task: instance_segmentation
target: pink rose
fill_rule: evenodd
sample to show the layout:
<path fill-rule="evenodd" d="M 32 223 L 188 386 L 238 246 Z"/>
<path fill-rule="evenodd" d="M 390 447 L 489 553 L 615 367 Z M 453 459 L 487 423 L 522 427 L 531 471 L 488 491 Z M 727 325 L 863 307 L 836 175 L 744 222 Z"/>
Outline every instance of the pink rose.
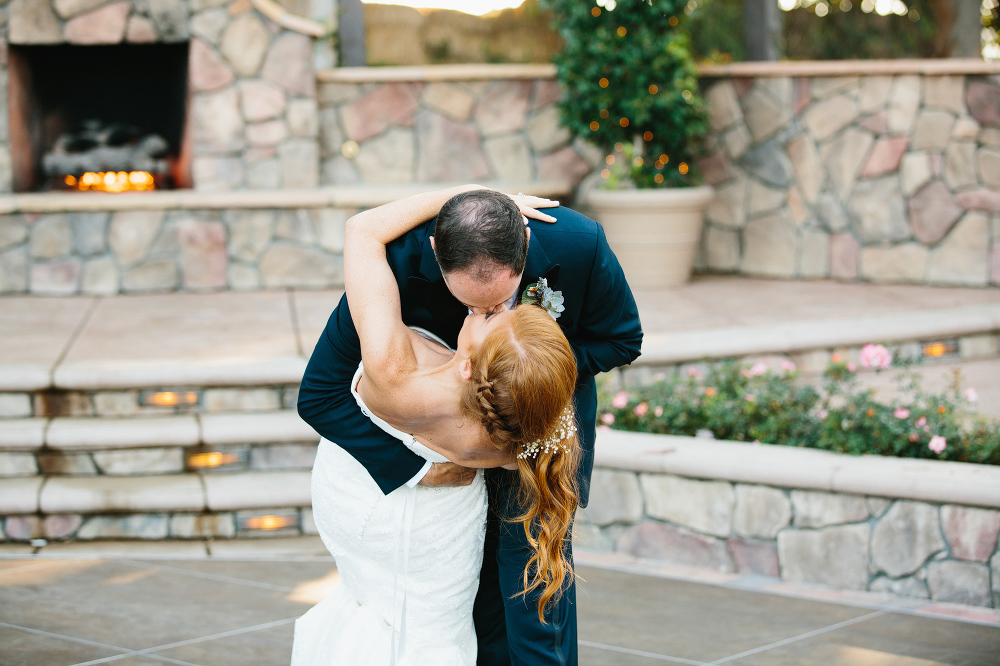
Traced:
<path fill-rule="evenodd" d="M 938 435 L 933 435 L 928 445 L 929 449 L 938 454 L 941 454 L 945 449 L 947 445 L 946 439 L 942 436 Z"/>
<path fill-rule="evenodd" d="M 849 362 L 848 364 L 847 362 L 847 367 L 848 371 L 853 373 L 857 370 L 856 366 L 853 362 Z"/>
<path fill-rule="evenodd" d="M 615 421 L 615 416 L 610 413 L 606 413 L 601 416 L 601 420 L 604 424 L 608 426 L 612 425 Z"/>
<path fill-rule="evenodd" d="M 908 409 L 900 407 L 894 411 L 894 416 L 898 419 L 905 419 L 910 416 L 910 412 Z"/>
<path fill-rule="evenodd" d="M 689 367 L 687 371 L 688 375 L 691 377 L 695 378 L 699 378 L 700 374 L 697 369 L 693 367 Z"/>
<path fill-rule="evenodd" d="M 628 400 L 628 395 L 626 391 L 621 391 L 616 394 L 611 403 L 614 408 L 619 409 L 626 407 Z"/>
<path fill-rule="evenodd" d="M 769 370 L 766 364 L 762 362 L 758 362 L 753 365 L 749 370 L 748 376 L 752 377 L 755 376 L 759 376 L 764 374 Z"/>
<path fill-rule="evenodd" d="M 648 403 L 644 402 L 640 402 L 634 409 L 635 416 L 641 417 L 645 416 L 648 411 Z"/>
<path fill-rule="evenodd" d="M 879 369 L 885 369 L 891 366 L 892 360 L 891 352 L 884 346 L 879 344 L 868 344 L 863 347 L 860 354 L 861 366 L 865 368 L 873 367 Z"/>
<path fill-rule="evenodd" d="M 914 432 L 909 435 L 909 441 L 914 442 L 918 441 L 919 437 L 919 435 L 918 434 Z"/>
<path fill-rule="evenodd" d="M 978 396 L 977 392 L 974 388 L 970 387 L 965 390 L 964 394 L 967 401 L 971 402 L 975 402 L 978 400 Z"/>
<path fill-rule="evenodd" d="M 923 427 L 927 424 L 927 420 L 926 417 L 922 416 L 916 420 L 915 425 L 917 427 Z"/>
<path fill-rule="evenodd" d="M 658 406 L 654 408 L 654 415 L 657 417 L 662 417 L 664 411 L 662 406 Z"/>
<path fill-rule="evenodd" d="M 781 362 L 781 366 L 782 370 L 786 372 L 794 372 L 797 368 L 796 364 L 791 361 L 786 360 Z"/>
<path fill-rule="evenodd" d="M 818 418 L 822 420 L 826 419 L 828 415 L 828 411 L 824 409 L 820 409 L 817 413 Z"/>
<path fill-rule="evenodd" d="M 610 431 L 611 429 L 609 426 L 605 425 L 599 425 L 597 428 L 598 431 Z"/>
<path fill-rule="evenodd" d="M 754 394 L 744 394 L 744 399 L 749 402 L 754 402 L 756 398 Z"/>

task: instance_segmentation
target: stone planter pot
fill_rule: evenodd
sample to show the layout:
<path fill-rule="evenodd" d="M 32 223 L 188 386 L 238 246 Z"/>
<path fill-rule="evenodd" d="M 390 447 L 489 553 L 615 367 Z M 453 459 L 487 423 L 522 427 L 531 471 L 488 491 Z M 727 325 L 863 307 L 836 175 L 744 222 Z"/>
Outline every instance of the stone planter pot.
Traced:
<path fill-rule="evenodd" d="M 644 189 L 634 190 L 592 190 L 586 196 L 586 202 L 604 227 L 609 243 L 619 260 L 632 288 L 660 288 L 678 286 L 688 281 L 700 240 L 702 221 L 714 191 L 709 185 L 692 188 Z"/>

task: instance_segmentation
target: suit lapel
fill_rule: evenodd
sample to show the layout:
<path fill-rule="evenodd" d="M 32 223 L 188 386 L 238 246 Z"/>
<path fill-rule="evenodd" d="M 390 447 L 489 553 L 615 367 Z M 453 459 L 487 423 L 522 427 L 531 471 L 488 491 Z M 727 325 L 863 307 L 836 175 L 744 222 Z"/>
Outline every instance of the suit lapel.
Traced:
<path fill-rule="evenodd" d="M 454 346 L 459 331 L 467 314 L 467 309 L 450 292 L 445 283 L 429 242 L 425 240 L 422 253 L 418 276 L 410 276 L 407 281 L 409 287 L 427 309 L 433 321 L 432 331 L 444 338 L 450 345 Z"/>
<path fill-rule="evenodd" d="M 522 294 L 528 285 L 538 282 L 539 278 L 543 278 L 547 280 L 549 288 L 555 289 L 559 278 L 560 266 L 551 262 L 540 243 L 533 237 L 529 243 L 527 259 L 518 294 Z"/>

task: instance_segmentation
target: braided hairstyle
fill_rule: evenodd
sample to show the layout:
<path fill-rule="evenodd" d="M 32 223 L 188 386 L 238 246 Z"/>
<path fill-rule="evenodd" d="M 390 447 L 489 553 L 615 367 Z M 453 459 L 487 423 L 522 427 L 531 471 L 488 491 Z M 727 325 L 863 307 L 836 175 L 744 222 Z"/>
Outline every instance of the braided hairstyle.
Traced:
<path fill-rule="evenodd" d="M 517 456 L 533 443 L 548 439 L 560 430 L 561 419 L 570 410 L 577 377 L 575 357 L 560 327 L 544 309 L 524 304 L 514 310 L 509 317 L 490 332 L 470 358 L 473 374 L 463 394 L 463 410 L 482 425 L 499 451 Z M 564 550 L 578 502 L 576 478 L 581 449 L 574 433 L 570 433 L 552 450 L 545 448 L 517 458 L 522 513 L 511 521 L 521 523 L 534 552 L 523 575 L 523 596 L 539 588 L 538 612 L 540 621 L 544 622 L 544 610 L 556 599 L 573 575 L 572 565 Z"/>

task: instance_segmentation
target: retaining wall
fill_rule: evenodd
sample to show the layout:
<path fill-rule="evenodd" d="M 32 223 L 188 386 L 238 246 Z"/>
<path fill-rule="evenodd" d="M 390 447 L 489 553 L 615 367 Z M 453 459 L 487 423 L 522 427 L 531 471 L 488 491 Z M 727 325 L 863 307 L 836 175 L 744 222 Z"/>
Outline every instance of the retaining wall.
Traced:
<path fill-rule="evenodd" d="M 1000 285 L 1000 65 L 977 60 L 743 64 L 701 68 L 702 84 L 710 109 L 712 131 L 701 167 L 718 192 L 707 214 L 696 271 L 775 277 L 970 286 Z M 290 287 L 338 286 L 340 246 L 333 231 L 351 211 L 423 189 L 470 181 L 568 199 L 575 186 L 593 187 L 604 154 L 560 128 L 556 103 L 560 95 L 551 65 L 456 65 L 319 70 L 316 75 L 316 149 L 309 165 L 280 167 L 290 174 L 317 174 L 302 181 L 241 180 L 237 191 L 250 198 L 277 186 L 320 184 L 303 195 L 310 203 L 257 204 L 265 212 L 248 221 L 245 204 L 186 203 L 184 209 L 129 222 L 140 241 L 150 238 L 142 256 L 118 252 L 112 238 L 121 205 L 46 201 L 72 194 L 0 197 L 0 244 L 0 293 L 100 293 L 241 288 L 278 285 L 257 262 L 267 255 L 296 257 L 281 264 L 302 265 L 329 262 L 320 269 L 277 280 Z M 359 206 L 331 203 L 325 187 L 361 200 Z M 153 277 L 134 280 L 134 269 L 154 262 L 166 262 L 144 270 Z M 187 280 L 185 270 L 213 273 L 211 278 Z M 269 174 L 284 163 L 273 156 L 265 160 Z M 195 177 L 200 188 L 210 181 Z M 199 261 L 216 263 L 195 269 Z"/>
<path fill-rule="evenodd" d="M 758 574 L 792 582 L 823 585 L 841 589 L 878 591 L 945 602 L 1000 607 L 1000 469 L 979 465 L 839 455 L 815 450 L 605 431 L 600 434 L 589 508 L 580 511 L 574 540 L 577 548 L 621 553 L 683 565 L 709 568 L 725 573 Z"/>

